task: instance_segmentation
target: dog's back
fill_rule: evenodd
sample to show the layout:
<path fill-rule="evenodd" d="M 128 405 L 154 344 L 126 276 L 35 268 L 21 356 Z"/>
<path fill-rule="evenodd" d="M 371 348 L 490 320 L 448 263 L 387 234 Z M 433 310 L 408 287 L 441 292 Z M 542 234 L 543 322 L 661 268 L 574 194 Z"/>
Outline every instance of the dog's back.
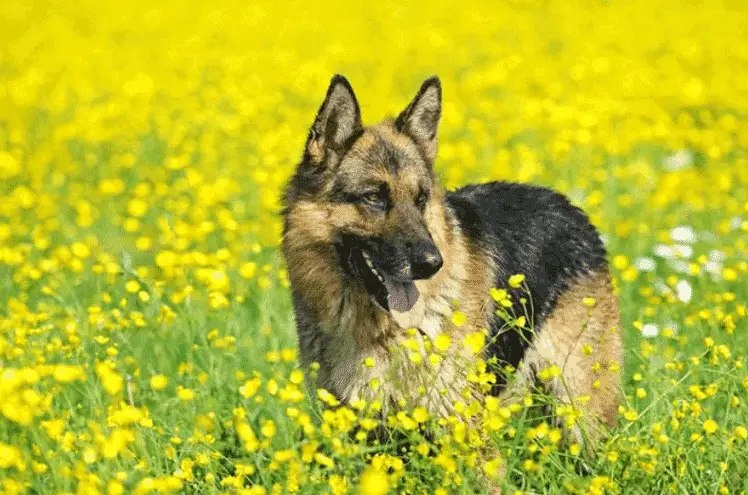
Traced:
<path fill-rule="evenodd" d="M 487 358 L 496 358 L 498 366 L 516 368 L 522 364 L 519 381 L 522 386 L 515 385 L 514 393 L 537 382 L 537 373 L 546 367 L 558 366 L 566 377 L 547 384 L 558 395 L 570 401 L 579 396 L 592 402 L 591 407 L 609 425 L 614 421 L 618 403 L 619 364 L 621 359 L 618 304 L 610 283 L 605 250 L 598 233 L 585 214 L 559 193 L 542 187 L 504 182 L 467 186 L 447 195 L 447 202 L 457 218 L 462 232 L 476 248 L 492 261 L 495 287 L 506 288 L 508 296 L 503 308 L 515 317 L 526 316 L 525 328 L 507 328 L 506 318 L 495 313 L 491 315 Z M 512 274 L 521 274 L 526 277 L 519 287 L 513 288 L 506 283 Z M 505 386 L 505 375 L 498 371 L 494 393 L 502 393 Z"/>
<path fill-rule="evenodd" d="M 537 330 L 541 328 L 546 318 L 555 307 L 559 297 L 577 280 L 606 269 L 606 253 L 596 230 L 582 211 L 570 204 L 566 197 L 552 190 L 536 186 L 503 182 L 494 182 L 486 184 L 467 186 L 448 195 L 447 200 L 458 219 L 461 231 L 490 258 L 496 268 L 494 286 L 505 287 L 511 274 L 525 274 L 525 287 L 517 289 L 507 288 L 512 296 L 512 310 L 520 316 L 528 311 L 519 302 L 526 287 L 532 295 L 531 322 Z M 523 356 L 529 341 L 515 332 L 504 332 L 492 348 L 492 353 L 503 362 L 516 367 Z M 493 319 L 494 330 L 503 323 L 500 319 Z"/>

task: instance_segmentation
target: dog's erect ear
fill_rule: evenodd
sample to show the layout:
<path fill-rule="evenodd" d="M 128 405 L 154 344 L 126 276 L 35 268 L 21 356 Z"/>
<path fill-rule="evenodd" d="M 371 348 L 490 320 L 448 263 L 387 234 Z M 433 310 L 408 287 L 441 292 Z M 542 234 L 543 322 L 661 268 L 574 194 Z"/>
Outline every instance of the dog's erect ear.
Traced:
<path fill-rule="evenodd" d="M 305 150 L 305 161 L 317 164 L 321 164 L 332 155 L 339 158 L 344 150 L 363 130 L 359 106 L 352 88 L 347 79 L 340 75 L 335 75 L 330 82 L 326 97 L 319 110 L 313 125 L 310 130 Z"/>
<path fill-rule="evenodd" d="M 427 158 L 433 162 L 437 152 L 437 133 L 441 112 L 442 89 L 439 77 L 433 76 L 423 83 L 417 95 L 397 118 L 394 124 L 397 130 L 411 137 L 422 150 Z"/>

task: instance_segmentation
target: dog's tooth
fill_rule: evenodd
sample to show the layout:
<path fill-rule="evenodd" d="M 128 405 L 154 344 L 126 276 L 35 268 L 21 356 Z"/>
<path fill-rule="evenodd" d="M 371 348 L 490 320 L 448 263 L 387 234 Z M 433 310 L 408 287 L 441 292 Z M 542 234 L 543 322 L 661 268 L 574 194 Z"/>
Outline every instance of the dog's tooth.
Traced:
<path fill-rule="evenodd" d="M 382 283 L 384 283 L 384 277 L 378 271 L 375 267 L 368 252 L 362 250 L 362 255 L 366 264 L 371 271 L 378 279 Z"/>
<path fill-rule="evenodd" d="M 370 269 L 373 269 L 373 265 L 369 255 L 366 251 L 362 251 L 362 255 L 367 265 Z"/>

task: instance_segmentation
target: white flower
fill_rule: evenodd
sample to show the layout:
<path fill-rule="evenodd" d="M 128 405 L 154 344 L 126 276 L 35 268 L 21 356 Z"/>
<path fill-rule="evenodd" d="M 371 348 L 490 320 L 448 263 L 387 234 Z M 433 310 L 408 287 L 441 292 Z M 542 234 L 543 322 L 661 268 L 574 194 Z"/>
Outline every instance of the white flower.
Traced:
<path fill-rule="evenodd" d="M 682 280 L 677 283 L 676 288 L 676 294 L 679 300 L 685 303 L 689 302 L 691 299 L 693 290 L 687 280 Z"/>
<path fill-rule="evenodd" d="M 685 243 L 694 243 L 696 240 L 696 236 L 695 232 L 692 227 L 688 226 L 678 226 L 671 230 L 670 236 L 673 241 Z"/>
<path fill-rule="evenodd" d="M 644 325 L 641 330 L 643 336 L 646 337 L 652 338 L 657 336 L 659 332 L 658 326 L 652 323 L 648 324 Z"/>

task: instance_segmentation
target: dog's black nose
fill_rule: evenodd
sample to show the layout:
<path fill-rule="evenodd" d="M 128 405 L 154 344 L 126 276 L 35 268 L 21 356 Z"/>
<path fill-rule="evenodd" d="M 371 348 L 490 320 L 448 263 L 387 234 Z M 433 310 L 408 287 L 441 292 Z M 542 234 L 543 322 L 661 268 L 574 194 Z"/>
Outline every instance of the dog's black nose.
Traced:
<path fill-rule="evenodd" d="M 438 272 L 443 264 L 443 259 L 437 247 L 431 242 L 425 241 L 414 246 L 413 254 L 411 263 L 412 275 L 415 280 L 429 278 Z"/>

